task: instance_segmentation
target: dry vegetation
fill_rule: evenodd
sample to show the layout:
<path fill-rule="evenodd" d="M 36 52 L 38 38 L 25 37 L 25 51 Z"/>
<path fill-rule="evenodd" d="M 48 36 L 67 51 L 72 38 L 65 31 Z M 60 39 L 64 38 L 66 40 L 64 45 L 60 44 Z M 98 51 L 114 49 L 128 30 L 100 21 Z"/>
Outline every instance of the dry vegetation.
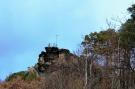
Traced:
<path fill-rule="evenodd" d="M 19 77 L 11 81 L 7 82 L 2 82 L 0 85 L 0 89 L 42 89 L 38 87 L 40 86 L 39 85 L 42 83 L 41 80 L 39 80 L 27 81 L 20 79 Z"/>
<path fill-rule="evenodd" d="M 79 68 L 75 66 L 73 67 L 72 68 L 70 64 L 70 67 L 64 66 L 61 67 L 61 70 L 56 71 L 50 74 L 48 75 L 50 76 L 44 77 L 40 77 L 36 79 L 32 80 L 23 80 L 22 78 L 18 77 L 17 78 L 10 81 L 4 82 L 3 81 L 0 85 L 0 89 L 83 89 L 84 83 L 84 77 L 81 75 L 84 73 L 80 73 L 81 71 L 77 69 Z"/>
<path fill-rule="evenodd" d="M 23 80 L 22 78 L 18 77 L 10 81 L 4 82 L 3 81 L 0 85 L 0 89 L 86 89 L 84 86 L 85 86 L 85 62 L 84 60 L 80 60 L 77 65 L 75 64 L 66 65 L 61 66 L 60 70 L 53 72 L 46 77 L 38 77 L 37 79 L 29 80 Z M 93 75 L 92 78 L 89 77 L 90 80 L 87 81 L 89 81 L 87 87 L 87 89 L 106 89 L 110 89 L 111 87 L 111 81 L 109 77 L 103 77 L 102 74 L 102 70 L 100 68 L 93 65 L 92 74 Z"/>

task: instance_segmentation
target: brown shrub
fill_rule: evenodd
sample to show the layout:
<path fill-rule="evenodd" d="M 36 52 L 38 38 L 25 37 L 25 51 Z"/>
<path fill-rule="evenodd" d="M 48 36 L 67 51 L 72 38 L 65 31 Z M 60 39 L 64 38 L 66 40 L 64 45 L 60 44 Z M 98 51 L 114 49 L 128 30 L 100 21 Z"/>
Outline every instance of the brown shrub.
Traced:
<path fill-rule="evenodd" d="M 19 78 L 17 78 L 13 80 L 8 82 L 2 82 L 0 85 L 0 89 L 40 89 L 40 87 L 39 87 L 41 83 L 41 79 L 40 81 L 38 80 L 29 81 L 25 81 Z"/>

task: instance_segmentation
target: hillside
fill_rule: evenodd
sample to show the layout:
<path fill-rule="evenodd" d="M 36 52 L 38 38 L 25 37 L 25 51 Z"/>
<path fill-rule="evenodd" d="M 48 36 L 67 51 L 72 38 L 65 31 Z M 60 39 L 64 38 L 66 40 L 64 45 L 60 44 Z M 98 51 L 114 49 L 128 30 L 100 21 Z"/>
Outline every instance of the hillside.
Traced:
<path fill-rule="evenodd" d="M 75 55 L 71 53 L 70 52 L 68 49 L 60 49 L 57 47 L 45 47 L 45 51 L 42 51 L 39 55 L 39 57 L 37 61 L 38 61 L 33 67 L 29 67 L 28 70 L 29 71 L 23 71 L 16 73 L 11 74 L 11 75 L 5 80 L 10 81 L 18 76 L 23 77 L 23 79 L 27 79 L 28 75 L 29 77 L 32 76 L 34 77 L 34 79 L 37 77 L 46 77 L 48 75 L 53 74 L 51 73 L 56 72 L 60 70 L 61 70 L 62 66 L 63 68 L 66 67 L 64 68 L 68 67 L 72 67 L 73 65 L 77 65 L 78 63 L 78 57 Z"/>
<path fill-rule="evenodd" d="M 33 67 L 29 67 L 28 71 L 19 71 L 21 72 L 11 74 L 9 77 L 7 77 L 6 81 L 1 83 L 0 85 L 0 89 L 64 89 L 73 89 L 74 86 L 74 89 L 82 89 L 84 83 L 83 82 L 83 78 L 84 72 L 83 74 L 83 69 L 81 69 L 81 67 L 83 68 L 81 65 L 80 61 L 79 63 L 79 57 L 71 53 L 70 52 L 68 49 L 60 49 L 57 47 L 45 47 L 45 51 L 42 51 L 39 55 L 38 61 Z M 66 84 L 71 84 L 67 87 L 66 88 Z M 73 85 L 74 83 L 78 85 L 75 86 Z"/>
<path fill-rule="evenodd" d="M 81 43 L 81 46 L 78 50 L 79 55 L 78 56 L 72 53 L 67 49 L 59 48 L 54 46 L 50 47 L 52 46 L 45 47 L 45 50 L 40 53 L 36 64 L 31 67 L 29 67 L 27 71 L 21 71 L 17 73 L 14 73 L 8 76 L 4 82 L 3 80 L 0 84 L 0 89 L 135 89 L 135 4 L 132 5 L 132 6 L 128 8 L 128 12 L 130 13 L 130 18 L 120 25 L 119 29 L 112 28 L 110 27 L 105 30 L 102 30 L 98 32 L 92 32 L 86 35 Z"/>

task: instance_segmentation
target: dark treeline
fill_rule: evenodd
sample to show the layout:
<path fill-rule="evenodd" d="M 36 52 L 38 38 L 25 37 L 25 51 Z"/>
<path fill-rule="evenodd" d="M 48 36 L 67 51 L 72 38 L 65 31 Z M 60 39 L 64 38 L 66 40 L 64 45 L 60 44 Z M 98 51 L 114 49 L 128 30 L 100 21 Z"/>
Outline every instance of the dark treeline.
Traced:
<path fill-rule="evenodd" d="M 87 87 L 90 87 L 90 89 L 95 89 L 93 85 L 93 81 L 95 81 L 94 77 L 92 77 L 92 74 L 94 74 L 92 68 L 91 70 L 89 65 L 94 66 L 95 62 L 97 62 L 98 66 L 102 67 L 102 75 L 98 75 L 102 78 L 102 83 L 104 83 L 105 84 L 103 89 L 134 89 L 135 87 L 135 5 L 132 5 L 131 7 L 127 9 L 131 16 L 129 19 L 122 24 L 121 23 L 120 29 L 116 31 L 116 30 L 112 28 L 108 28 L 107 30 L 103 31 L 90 33 L 90 34 L 85 36 L 84 40 L 82 43 L 83 47 L 85 48 L 83 53 L 86 54 L 87 60 L 92 60 L 90 64 L 88 64 L 88 70 L 86 71 L 90 72 L 91 76 L 90 74 L 89 77 L 87 73 L 88 81 Z M 97 71 L 96 68 L 94 71 Z M 102 62 L 102 66 L 100 65 Z M 99 57 L 101 58 L 97 58 L 98 57 Z M 98 59 L 98 61 L 96 60 Z M 95 84 L 97 84 L 96 82 Z"/>

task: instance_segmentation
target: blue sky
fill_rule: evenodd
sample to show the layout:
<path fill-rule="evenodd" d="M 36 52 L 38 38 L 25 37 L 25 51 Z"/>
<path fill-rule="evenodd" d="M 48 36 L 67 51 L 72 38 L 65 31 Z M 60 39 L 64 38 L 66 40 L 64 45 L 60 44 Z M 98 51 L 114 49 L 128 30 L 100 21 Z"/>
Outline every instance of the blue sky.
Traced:
<path fill-rule="evenodd" d="M 48 45 L 48 43 L 55 43 L 56 35 L 56 34 L 60 35 L 58 37 L 58 43 L 59 47 L 62 47 L 70 49 L 71 51 L 75 51 L 77 49 L 78 45 L 82 40 L 82 35 L 84 35 L 94 31 L 99 31 L 103 29 L 107 28 L 106 21 L 106 19 L 123 19 L 127 18 L 128 14 L 126 10 L 130 5 L 134 3 L 134 0 L 0 0 L 0 62 L 0 79 L 4 79 L 8 74 L 22 70 L 26 70 L 27 68 L 28 67 L 34 65 L 37 61 L 38 55 L 43 49 L 44 51 L 44 47 Z"/>

